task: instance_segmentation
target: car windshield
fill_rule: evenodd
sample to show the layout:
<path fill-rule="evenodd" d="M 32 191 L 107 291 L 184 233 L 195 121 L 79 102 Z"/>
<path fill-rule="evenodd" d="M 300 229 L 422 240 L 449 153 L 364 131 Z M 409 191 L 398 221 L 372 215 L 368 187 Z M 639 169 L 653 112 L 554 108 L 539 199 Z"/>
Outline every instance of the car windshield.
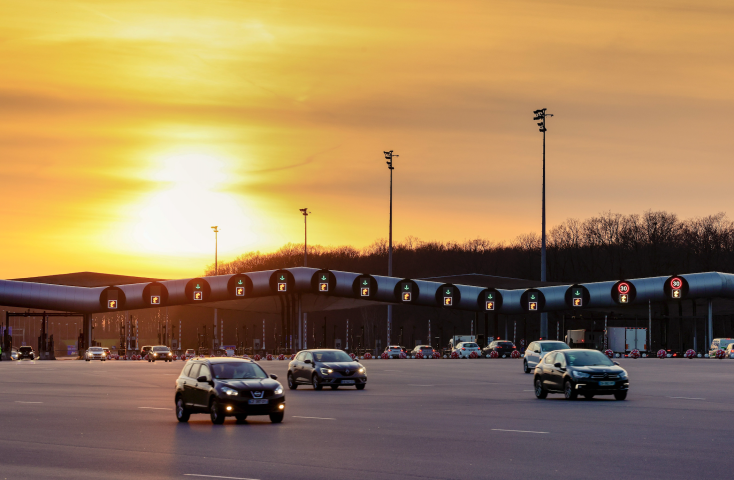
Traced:
<path fill-rule="evenodd" d="M 159 346 L 161 347 L 153 347 L 153 351 L 157 352 L 164 351 L 169 351 L 169 348 L 164 346 Z"/>
<path fill-rule="evenodd" d="M 24 346 L 19 348 L 19 351 L 24 353 L 32 351 L 32 347 L 28 346 Z"/>
<path fill-rule="evenodd" d="M 719 344 L 719 348 L 724 349 L 726 349 L 728 345 L 734 343 L 734 339 L 722 339 Z"/>
<path fill-rule="evenodd" d="M 600 352 L 595 350 L 590 350 L 586 351 L 579 351 L 565 352 L 568 362 L 570 366 L 612 366 L 614 364 L 607 356 Z"/>
<path fill-rule="evenodd" d="M 93 347 L 89 349 L 92 352 L 103 352 L 103 349 L 98 347 Z"/>
<path fill-rule="evenodd" d="M 263 379 L 268 378 L 265 372 L 257 365 L 253 363 L 243 362 L 232 362 L 230 363 L 217 363 L 212 365 L 212 371 L 215 379 Z"/>
<path fill-rule="evenodd" d="M 314 351 L 313 355 L 316 362 L 352 362 L 351 357 L 344 352 L 340 351 L 326 351 L 322 352 Z"/>
<path fill-rule="evenodd" d="M 540 344 L 542 353 L 543 352 L 547 352 L 557 350 L 569 349 L 569 347 L 566 343 L 562 342 L 548 342 L 546 343 L 542 343 Z"/>

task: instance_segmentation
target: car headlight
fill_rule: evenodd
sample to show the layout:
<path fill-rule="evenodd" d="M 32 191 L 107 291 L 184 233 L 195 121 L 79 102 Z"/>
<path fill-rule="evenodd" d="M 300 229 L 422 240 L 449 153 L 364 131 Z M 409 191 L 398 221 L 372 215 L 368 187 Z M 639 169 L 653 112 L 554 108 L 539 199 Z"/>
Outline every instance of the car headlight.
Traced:
<path fill-rule="evenodd" d="M 156 357 L 159 355 L 157 353 L 153 353 L 153 356 Z"/>
<path fill-rule="evenodd" d="M 627 379 L 628 377 L 628 375 L 626 371 L 623 371 L 618 374 L 620 379 Z"/>
<path fill-rule="evenodd" d="M 238 395 L 238 391 L 229 387 L 224 386 L 221 390 L 222 392 L 229 396 L 234 396 Z"/>
<path fill-rule="evenodd" d="M 328 375 L 332 373 L 333 373 L 333 371 L 332 369 L 322 368 L 321 367 L 320 372 L 323 375 Z"/>
<path fill-rule="evenodd" d="M 172 354 L 172 352 L 168 352 L 168 356 L 171 356 Z"/>
<path fill-rule="evenodd" d="M 591 376 L 587 373 L 586 373 L 578 371 L 573 371 L 573 376 L 576 378 L 588 378 Z"/>
<path fill-rule="evenodd" d="M 275 395 L 279 395 L 283 393 L 283 389 L 282 385 L 280 386 L 278 386 L 274 392 Z"/>
<path fill-rule="evenodd" d="M 362 367 L 358 369 L 358 373 L 362 374 L 366 373 L 366 369 L 363 367 Z"/>

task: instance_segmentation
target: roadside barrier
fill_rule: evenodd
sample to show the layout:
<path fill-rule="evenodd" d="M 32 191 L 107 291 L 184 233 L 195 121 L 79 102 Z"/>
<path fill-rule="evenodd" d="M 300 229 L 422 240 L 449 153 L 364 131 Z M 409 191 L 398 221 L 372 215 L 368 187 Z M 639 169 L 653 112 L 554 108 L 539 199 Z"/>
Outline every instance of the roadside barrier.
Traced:
<path fill-rule="evenodd" d="M 418 351 L 415 356 L 416 359 L 423 359 L 424 357 L 421 351 Z"/>
<path fill-rule="evenodd" d="M 285 355 L 283 354 L 279 354 L 277 358 L 278 358 L 279 361 L 281 361 L 285 360 Z"/>
<path fill-rule="evenodd" d="M 667 357 L 667 353 L 664 349 L 660 349 L 657 353 L 657 357 L 661 359 L 663 359 Z"/>
<path fill-rule="evenodd" d="M 350 353 L 349 356 L 350 356 L 352 360 L 355 360 L 356 359 L 356 355 L 354 353 Z"/>
<path fill-rule="evenodd" d="M 521 355 L 519 351 L 515 350 L 511 353 L 510 357 L 514 359 L 522 358 L 521 357 Z"/>
<path fill-rule="evenodd" d="M 258 361 L 262 360 L 261 359 L 260 355 L 259 354 L 255 354 L 253 357 L 253 360 Z"/>
<path fill-rule="evenodd" d="M 458 359 L 459 357 L 459 356 L 458 352 L 455 352 L 455 351 L 451 353 L 451 358 L 454 359 Z"/>
<path fill-rule="evenodd" d="M 387 352 L 383 352 L 381 355 L 381 358 L 384 359 L 388 359 L 389 357 L 388 353 Z"/>
<path fill-rule="evenodd" d="M 610 359 L 614 357 L 614 352 L 610 349 L 605 349 L 603 353 Z"/>
<path fill-rule="evenodd" d="M 476 351 L 472 351 L 469 355 L 469 358 L 474 359 L 479 358 L 479 356 Z"/>
<path fill-rule="evenodd" d="M 495 358 L 493 359 L 499 358 L 499 353 L 496 351 L 494 350 L 489 353 L 489 358 Z"/>
<path fill-rule="evenodd" d="M 364 358 L 365 359 L 371 359 L 372 357 L 373 356 L 369 353 L 365 353 Z"/>
<path fill-rule="evenodd" d="M 406 359 L 407 357 L 407 355 L 403 352 L 401 351 L 399 354 L 399 358 L 402 359 Z"/>
<path fill-rule="evenodd" d="M 439 359 L 441 358 L 441 354 L 437 352 L 434 352 L 433 354 L 433 358 L 435 359 Z"/>
<path fill-rule="evenodd" d="M 640 357 L 640 353 L 639 350 L 635 349 L 634 349 L 630 352 L 629 357 L 635 359 L 636 359 Z"/>
<path fill-rule="evenodd" d="M 265 358 L 268 361 L 272 361 L 273 359 L 273 358 L 272 354 L 267 354 Z"/>
<path fill-rule="evenodd" d="M 244 359 L 246 359 L 250 358 L 247 354 L 243 354 L 242 357 Z"/>
<path fill-rule="evenodd" d="M 726 357 L 726 353 L 725 350 L 721 349 L 720 349 L 716 351 L 715 357 L 718 359 L 723 359 Z"/>
<path fill-rule="evenodd" d="M 696 357 L 696 353 L 693 349 L 689 349 L 684 353 L 685 358 L 691 359 Z"/>

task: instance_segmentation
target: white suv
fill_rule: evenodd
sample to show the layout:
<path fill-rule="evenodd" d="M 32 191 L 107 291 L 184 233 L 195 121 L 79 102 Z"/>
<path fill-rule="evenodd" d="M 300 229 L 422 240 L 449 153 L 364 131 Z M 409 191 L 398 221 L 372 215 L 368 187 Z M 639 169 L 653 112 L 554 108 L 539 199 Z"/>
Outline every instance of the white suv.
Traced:
<path fill-rule="evenodd" d="M 395 345 L 391 345 L 386 348 L 385 351 L 388 355 L 388 358 L 400 358 L 400 354 L 403 350 L 402 351 L 402 347 Z"/>
<path fill-rule="evenodd" d="M 481 349 L 476 343 L 472 342 L 461 342 L 456 345 L 452 352 L 458 352 L 459 358 L 469 358 L 470 353 L 475 352 L 479 356 L 481 356 Z"/>
<path fill-rule="evenodd" d="M 546 354 L 552 351 L 570 349 L 570 348 L 565 342 L 557 341 L 542 340 L 533 342 L 530 343 L 524 355 L 523 366 L 524 373 L 531 373 L 540 362 Z"/>

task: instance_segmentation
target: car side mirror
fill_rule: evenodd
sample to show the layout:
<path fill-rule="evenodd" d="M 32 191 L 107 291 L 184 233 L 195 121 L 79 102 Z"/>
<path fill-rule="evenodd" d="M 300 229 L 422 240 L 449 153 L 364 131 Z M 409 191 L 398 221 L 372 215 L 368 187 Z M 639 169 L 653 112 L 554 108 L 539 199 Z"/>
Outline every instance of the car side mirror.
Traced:
<path fill-rule="evenodd" d="M 618 366 L 620 365 L 619 362 L 615 361 L 613 363 Z"/>
<path fill-rule="evenodd" d="M 312 364 L 312 361 L 308 359 L 303 362 L 307 364 Z"/>
<path fill-rule="evenodd" d="M 198 382 L 204 383 L 208 382 L 208 380 L 206 376 L 202 375 L 203 376 L 199 376 L 196 380 Z"/>
<path fill-rule="evenodd" d="M 556 362 L 554 365 L 555 368 L 561 368 L 561 364 L 560 362 Z"/>
<path fill-rule="evenodd" d="M 278 376 L 277 378 L 277 375 L 273 374 L 270 374 L 270 378 L 274 380 L 277 380 Z"/>

